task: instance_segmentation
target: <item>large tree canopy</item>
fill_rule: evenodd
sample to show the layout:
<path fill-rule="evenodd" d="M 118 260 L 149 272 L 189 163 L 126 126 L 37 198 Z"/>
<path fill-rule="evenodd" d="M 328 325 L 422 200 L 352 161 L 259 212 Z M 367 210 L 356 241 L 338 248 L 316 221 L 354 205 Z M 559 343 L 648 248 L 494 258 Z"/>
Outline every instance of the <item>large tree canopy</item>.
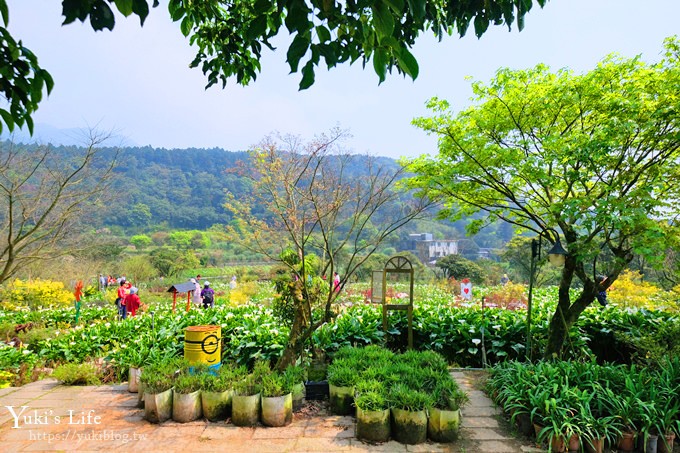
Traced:
<path fill-rule="evenodd" d="M 301 90 L 314 84 L 314 70 L 323 61 L 329 69 L 341 63 L 362 60 L 363 66 L 372 61 L 381 82 L 394 69 L 415 79 L 418 74 L 418 64 L 410 49 L 421 32 L 432 31 L 440 38 L 445 34 L 465 34 L 472 22 L 476 36 L 481 36 L 491 24 L 511 26 L 516 20 L 518 28 L 522 30 L 524 14 L 537 2 L 542 8 L 547 0 L 351 0 L 347 1 L 325 0 L 169 0 L 168 7 L 172 20 L 180 22 L 180 30 L 198 50 L 191 67 L 200 67 L 208 79 L 208 87 L 221 81 L 223 88 L 229 78 L 235 77 L 238 83 L 245 85 L 257 78 L 263 45 L 274 50 L 271 40 L 284 29 L 293 37 L 285 56 L 292 72 L 302 71 Z M 22 127 L 25 123 L 32 134 L 31 114 L 37 109 L 44 90 L 49 94 L 53 84 L 49 73 L 40 67 L 36 56 L 6 31 L 9 15 L 6 0 L 0 0 L 0 11 L 4 24 L 0 29 L 0 91 L 9 105 L 9 111 L 0 108 L 0 133 L 4 122 L 11 132 L 15 124 Z M 137 15 L 143 25 L 151 7 L 159 6 L 158 0 L 62 0 L 64 24 L 88 20 L 94 30 L 113 29 L 115 24 L 114 6 L 124 16 Z"/>
<path fill-rule="evenodd" d="M 556 232 L 564 239 L 569 253 L 561 276 L 558 307 L 551 321 L 546 355 L 560 354 L 569 329 L 599 292 L 608 288 L 637 253 L 660 264 L 667 245 L 678 238 L 677 221 L 680 183 L 680 45 L 677 39 L 667 39 L 664 59 L 656 64 L 610 56 L 585 75 L 577 75 L 565 69 L 554 73 L 542 64 L 532 69 L 515 71 L 501 69 L 489 84 L 474 83 L 475 105 L 454 116 L 446 102 L 434 99 L 429 102 L 435 116 L 413 120 L 418 127 L 439 136 L 439 156 L 421 157 L 410 162 L 410 170 L 417 174 L 410 182 L 412 187 L 447 204 L 441 215 L 454 217 L 482 211 L 491 219 L 499 218 L 557 241 Z M 581 291 L 572 301 L 569 291 L 575 276 L 580 281 Z M 608 275 L 604 284 L 599 284 L 596 274 Z"/>

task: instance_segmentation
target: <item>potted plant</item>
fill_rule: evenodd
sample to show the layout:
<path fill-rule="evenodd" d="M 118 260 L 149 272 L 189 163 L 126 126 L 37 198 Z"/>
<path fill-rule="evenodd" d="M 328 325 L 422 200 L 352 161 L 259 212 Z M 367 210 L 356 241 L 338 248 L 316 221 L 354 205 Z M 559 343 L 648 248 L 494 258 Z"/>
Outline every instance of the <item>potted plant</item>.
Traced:
<path fill-rule="evenodd" d="M 543 417 L 544 426 L 537 435 L 537 441 L 540 442 L 547 440 L 552 452 L 557 453 L 566 452 L 570 439 L 575 436 L 580 437 L 582 429 L 579 425 L 575 410 L 565 406 L 559 406 L 555 405 L 549 409 Z M 577 445 L 575 450 L 581 449 Z"/>
<path fill-rule="evenodd" d="M 431 392 L 434 400 L 433 406 L 429 407 L 429 413 L 427 433 L 430 440 L 437 442 L 454 442 L 457 438 L 461 420 L 461 407 L 468 402 L 468 398 L 467 393 L 463 392 L 447 373 L 441 375 L 441 379 Z"/>
<path fill-rule="evenodd" d="M 271 372 L 270 374 L 263 377 L 261 381 L 261 388 L 262 398 L 261 402 L 262 408 L 262 414 L 261 419 L 263 424 L 267 426 L 277 427 L 286 426 L 292 422 L 293 402 L 291 388 L 285 377 L 276 372 Z"/>
<path fill-rule="evenodd" d="M 353 412 L 353 406 L 354 386 L 359 378 L 354 363 L 348 359 L 340 359 L 333 362 L 328 369 L 328 379 L 330 395 L 330 405 L 331 413 L 335 415 L 351 415 Z"/>
<path fill-rule="evenodd" d="M 611 392 L 607 400 L 608 410 L 610 414 L 618 417 L 622 425 L 621 433 L 616 442 L 617 448 L 625 452 L 629 452 L 634 451 L 639 428 L 641 428 L 642 420 L 645 416 L 643 396 L 643 391 L 639 387 L 637 377 L 634 377 L 632 371 L 624 377 L 624 381 L 621 388 L 617 393 Z"/>
<path fill-rule="evenodd" d="M 659 436 L 657 443 L 657 448 L 660 453 L 672 453 L 674 445 L 675 435 L 675 431 L 680 431 L 680 401 L 669 396 L 664 407 L 657 411 L 657 416 L 655 420 L 654 427 Z"/>
<path fill-rule="evenodd" d="M 204 417 L 210 421 L 222 420 L 227 418 L 231 408 L 233 392 L 233 383 L 237 372 L 224 364 L 217 373 L 209 372 L 201 374 L 201 398 L 202 410 Z M 247 374 L 246 368 L 241 368 L 245 373 Z"/>
<path fill-rule="evenodd" d="M 417 390 L 412 389 L 402 384 L 396 384 L 390 389 L 389 396 L 389 401 L 391 408 L 392 419 L 394 423 L 393 437 L 399 442 L 410 444 L 417 444 L 425 442 L 427 438 L 427 416 L 426 409 L 433 406 L 434 400 L 431 395 Z"/>
<path fill-rule="evenodd" d="M 322 400 L 329 397 L 329 385 L 326 379 L 328 366 L 325 361 L 325 353 L 321 350 L 315 348 L 313 360 L 308 370 L 307 380 L 305 382 L 305 399 L 310 400 Z"/>
<path fill-rule="evenodd" d="M 620 420 L 617 416 L 609 416 L 595 417 L 589 411 L 581 418 L 581 422 L 583 429 L 583 443 L 587 452 L 592 453 L 603 453 L 605 444 L 612 443 L 621 436 L 623 426 Z"/>
<path fill-rule="evenodd" d="M 172 419 L 177 422 L 184 423 L 196 420 L 201 417 L 202 413 L 201 394 L 201 382 L 202 384 L 201 374 L 197 373 L 191 373 L 187 370 L 183 370 L 175 379 L 173 389 L 173 404 Z"/>
<path fill-rule="evenodd" d="M 293 410 L 295 411 L 301 409 L 305 396 L 305 376 L 306 372 L 304 368 L 300 366 L 294 366 L 292 365 L 287 367 L 283 374 L 287 386 L 291 388 L 293 403 Z"/>
<path fill-rule="evenodd" d="M 356 433 L 358 439 L 373 442 L 387 442 L 390 437 L 390 411 L 383 384 L 376 380 L 365 380 L 357 382 L 355 400 L 357 422 Z"/>
<path fill-rule="evenodd" d="M 256 378 L 251 374 L 234 383 L 234 393 L 232 399 L 232 422 L 237 426 L 256 426 L 260 418 L 261 401 L 260 386 L 256 382 Z"/>
<path fill-rule="evenodd" d="M 144 389 L 144 400 L 145 418 L 152 423 L 161 423 L 171 418 L 173 405 L 172 378 L 172 367 L 168 364 L 159 364 L 149 365 L 144 368 L 140 377 L 140 382 Z"/>
<path fill-rule="evenodd" d="M 139 385 L 142 367 L 149 354 L 149 350 L 142 347 L 140 348 L 128 348 L 129 353 L 130 355 L 128 359 L 129 363 L 128 374 L 128 391 L 131 393 L 139 393 Z"/>

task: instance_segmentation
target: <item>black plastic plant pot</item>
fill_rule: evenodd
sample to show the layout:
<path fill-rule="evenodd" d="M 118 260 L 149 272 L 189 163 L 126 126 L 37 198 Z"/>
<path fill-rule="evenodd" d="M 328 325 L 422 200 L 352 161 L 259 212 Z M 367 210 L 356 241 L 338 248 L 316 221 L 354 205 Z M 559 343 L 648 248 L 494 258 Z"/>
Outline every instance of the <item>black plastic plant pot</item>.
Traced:
<path fill-rule="evenodd" d="M 305 384 L 305 398 L 308 400 L 323 400 L 329 398 L 330 391 L 329 390 L 329 385 L 327 381 L 306 381 Z"/>

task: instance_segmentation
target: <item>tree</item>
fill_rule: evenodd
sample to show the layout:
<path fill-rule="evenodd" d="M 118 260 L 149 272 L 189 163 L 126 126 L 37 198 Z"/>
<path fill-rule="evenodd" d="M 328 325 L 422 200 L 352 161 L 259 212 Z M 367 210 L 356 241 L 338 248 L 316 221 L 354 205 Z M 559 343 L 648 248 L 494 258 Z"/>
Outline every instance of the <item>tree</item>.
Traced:
<path fill-rule="evenodd" d="M 148 226 L 152 219 L 152 215 L 149 206 L 143 203 L 136 203 L 127 213 L 127 219 L 130 225 L 134 227 L 144 227 Z"/>
<path fill-rule="evenodd" d="M 136 247 L 134 248 L 141 249 L 146 248 L 152 244 L 152 241 L 150 237 L 146 235 L 141 234 L 139 235 L 135 235 L 130 238 L 130 243 Z"/>
<path fill-rule="evenodd" d="M 229 78 L 235 77 L 238 84 L 246 85 L 255 80 L 261 69 L 260 60 L 263 46 L 275 51 L 271 42 L 284 28 L 293 38 L 286 52 L 286 58 L 292 73 L 301 72 L 300 90 L 314 84 L 314 70 L 323 60 L 329 69 L 339 64 L 361 60 L 364 66 L 371 61 L 381 83 L 393 69 L 414 79 L 418 76 L 418 63 L 410 51 L 420 33 L 431 30 L 441 40 L 444 34 L 464 36 L 472 22 L 476 36 L 481 36 L 491 24 L 505 24 L 509 27 L 516 21 L 521 31 L 525 14 L 536 3 L 543 7 L 547 0 L 491 0 L 474 2 L 457 0 L 353 0 L 345 2 L 330 0 L 208 0 L 204 1 L 170 0 L 168 6 L 171 19 L 180 23 L 180 31 L 199 49 L 190 66 L 200 67 L 208 80 L 207 88 L 221 81 L 223 88 Z M 53 85 L 51 75 L 39 66 L 37 57 L 7 32 L 9 14 L 6 0 L 0 0 L 0 10 L 4 23 L 0 30 L 0 69 L 3 75 L 0 89 L 10 105 L 10 112 L 0 108 L 0 132 L 3 120 L 11 130 L 26 123 L 31 133 L 33 128 L 31 117 L 42 97 L 44 87 L 49 95 Z M 143 25 L 151 7 L 159 6 L 157 0 L 62 0 L 64 24 L 88 20 L 94 30 L 113 30 L 116 18 L 110 4 L 126 17 L 135 14 Z"/>
<path fill-rule="evenodd" d="M 108 201 L 108 189 L 116 159 L 105 156 L 96 146 L 106 138 L 92 134 L 88 148 L 74 148 L 71 152 L 62 154 L 60 159 L 54 159 L 54 149 L 49 146 L 27 148 L 7 141 L 0 143 L 0 283 L 4 282 L 32 263 L 54 258 L 66 254 L 71 254 L 88 245 L 75 243 L 75 239 L 79 238 L 85 224 L 84 219 L 95 215 L 98 209 Z"/>
<path fill-rule="evenodd" d="M 365 168 L 363 175 L 355 175 L 349 171 L 357 157 L 342 149 L 340 145 L 347 133 L 336 129 L 305 143 L 298 136 L 268 137 L 251 150 L 251 159 L 243 174 L 252 178 L 253 190 L 237 199 L 231 196 L 226 205 L 241 220 L 231 232 L 242 244 L 287 268 L 296 285 L 293 289 L 295 307 L 290 335 L 277 367 L 284 368 L 299 357 L 312 334 L 332 317 L 331 306 L 356 271 L 377 249 L 383 241 L 399 228 L 422 214 L 429 204 L 425 199 L 412 199 L 405 204 L 394 190 L 395 183 L 404 175 L 404 169 L 397 166 L 392 169 L 378 165 L 372 157 L 362 157 Z M 374 224 L 369 228 L 371 218 L 378 217 L 396 201 L 402 202 L 402 209 L 378 225 Z M 325 276 L 325 291 L 319 293 L 313 279 Z M 340 274 L 340 292 L 333 290 L 333 272 Z M 238 231 L 251 231 L 242 237 Z M 311 254 L 317 257 L 310 261 Z"/>
<path fill-rule="evenodd" d="M 460 255 L 449 255 L 437 260 L 436 266 L 443 270 L 447 278 L 453 277 L 457 280 L 461 280 L 468 277 L 473 283 L 482 283 L 484 276 L 484 272 L 481 267 L 474 262 Z"/>
<path fill-rule="evenodd" d="M 637 253 L 658 264 L 670 242 L 678 237 L 677 220 L 680 183 L 680 110 L 678 106 L 677 88 L 680 84 L 680 46 L 677 39 L 666 39 L 664 58 L 659 63 L 646 64 L 638 58 L 628 59 L 612 56 L 605 59 L 589 72 L 578 76 L 565 69 L 552 74 L 543 64 L 528 70 L 500 69 L 490 84 L 474 83 L 475 105 L 453 116 L 446 102 L 434 98 L 428 105 L 436 112 L 434 117 L 414 119 L 416 125 L 439 136 L 439 156 L 434 158 L 425 156 L 411 161 L 410 170 L 417 174 L 409 185 L 448 205 L 440 214 L 454 218 L 480 211 L 547 238 L 552 243 L 563 237 L 568 253 L 560 278 L 558 306 L 550 322 L 546 356 L 559 356 L 569 330 L 600 291 L 606 290 Z M 580 293 L 572 300 L 570 290 L 575 278 L 581 282 Z M 599 273 L 609 278 L 601 285 L 596 277 Z"/>
<path fill-rule="evenodd" d="M 157 271 L 160 276 L 166 277 L 175 276 L 185 270 L 195 268 L 201 263 L 191 250 L 180 251 L 167 247 L 160 247 L 150 253 L 150 262 Z"/>
<path fill-rule="evenodd" d="M 148 281 L 158 276 L 158 270 L 152 263 L 148 256 L 129 256 L 124 259 L 120 266 L 120 269 L 123 275 L 127 276 L 128 280 L 136 282 Z"/>

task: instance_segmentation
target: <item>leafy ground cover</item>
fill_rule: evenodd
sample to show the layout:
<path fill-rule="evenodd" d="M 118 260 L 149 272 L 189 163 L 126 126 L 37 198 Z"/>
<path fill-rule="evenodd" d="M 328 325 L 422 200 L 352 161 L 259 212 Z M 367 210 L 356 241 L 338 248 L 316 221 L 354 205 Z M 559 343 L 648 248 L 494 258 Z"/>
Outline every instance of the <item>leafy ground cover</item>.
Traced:
<path fill-rule="evenodd" d="M 583 445 L 598 439 L 605 439 L 614 445 L 624 432 L 635 432 L 646 438 L 651 435 L 659 435 L 659 443 L 667 435 L 680 432 L 680 360 L 677 356 L 659 361 L 652 367 L 638 367 L 634 365 L 602 365 L 592 362 L 542 362 L 531 364 L 509 361 L 492 367 L 487 386 L 495 401 L 522 431 L 522 425 L 530 427 L 532 423 L 542 428 L 536 431 L 538 441 L 549 440 L 553 446 L 559 438 L 568 439 L 573 436 L 580 438 Z"/>
<path fill-rule="evenodd" d="M 182 354 L 185 328 L 192 325 L 214 324 L 222 327 L 222 360 L 250 366 L 258 359 L 273 360 L 279 356 L 287 340 L 288 328 L 277 319 L 270 306 L 273 295 L 270 286 L 265 283 L 254 285 L 250 290 L 253 294 L 246 304 L 230 300 L 228 291 L 217 297 L 216 309 L 184 311 L 184 301 L 178 301 L 178 312 L 172 313 L 170 296 L 151 304 L 142 315 L 121 321 L 116 319 L 115 305 L 94 296 L 81 308 L 79 324 L 75 326 L 75 307 L 0 310 L 0 332 L 10 344 L 0 345 L 0 370 L 14 373 L 16 383 L 32 379 L 34 369 L 64 363 L 96 362 L 105 370 L 107 379 L 122 379 L 130 366 L 137 366 Z M 413 326 L 415 347 L 420 350 L 432 350 L 443 355 L 450 364 L 466 367 L 482 367 L 484 352 L 488 364 L 525 359 L 526 311 L 502 306 L 482 308 L 480 300 L 465 303 L 452 295 L 446 288 L 433 285 L 415 285 Z M 680 351 L 680 330 L 677 311 L 670 307 L 663 310 L 623 306 L 612 303 L 606 308 L 590 307 L 571 331 L 566 359 L 591 359 L 621 363 L 647 363 L 659 359 L 668 352 Z M 390 312 L 387 332 L 383 332 L 381 307 L 365 302 L 366 285 L 355 285 L 346 291 L 333 322 L 323 326 L 312 337 L 308 350 L 324 350 L 329 358 L 342 347 L 377 344 L 404 351 L 406 345 L 407 321 L 404 312 Z M 536 290 L 532 337 L 539 351 L 546 338 L 549 317 L 554 310 L 556 296 L 554 287 Z M 15 335 L 15 327 L 32 322 L 32 328 Z M 11 346 L 13 336 L 22 343 L 21 347 Z"/>

